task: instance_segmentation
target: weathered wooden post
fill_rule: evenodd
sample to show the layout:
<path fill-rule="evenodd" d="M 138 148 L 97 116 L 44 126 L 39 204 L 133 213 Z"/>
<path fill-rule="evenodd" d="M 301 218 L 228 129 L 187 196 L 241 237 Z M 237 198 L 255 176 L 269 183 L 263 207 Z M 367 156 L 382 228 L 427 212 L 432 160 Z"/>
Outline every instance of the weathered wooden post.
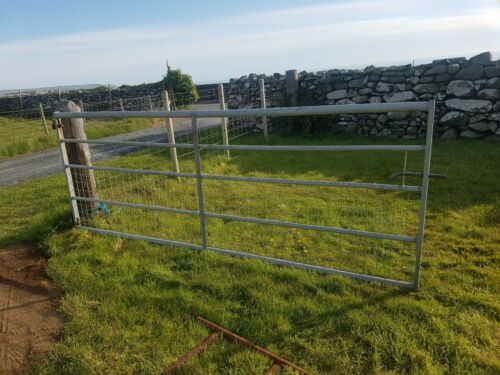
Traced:
<path fill-rule="evenodd" d="M 19 89 L 19 94 L 20 108 L 22 112 L 24 108 L 23 102 L 22 91 L 23 90 Z"/>
<path fill-rule="evenodd" d="M 148 95 L 149 106 L 149 110 L 152 111 L 153 111 L 153 107 L 152 100 L 150 95 Z"/>
<path fill-rule="evenodd" d="M 46 135 L 48 135 L 48 130 L 46 120 L 44 113 L 43 106 L 41 102 L 39 102 L 39 108 L 40 114 L 43 124 Z"/>
<path fill-rule="evenodd" d="M 109 104 L 109 110 L 112 110 L 112 97 L 111 88 L 111 84 L 108 84 L 108 88 Z"/>
<path fill-rule="evenodd" d="M 262 109 L 266 109 L 265 85 L 264 80 L 264 79 L 260 78 L 259 81 L 260 95 L 261 107 Z M 268 121 L 267 116 L 263 116 L 262 118 L 263 130 L 266 141 L 268 141 Z"/>
<path fill-rule="evenodd" d="M 222 117 L 221 120 L 222 136 L 224 145 L 229 145 L 228 136 L 228 128 L 227 117 Z M 224 95 L 224 89 L 223 84 L 219 84 L 218 87 L 218 92 L 220 108 L 222 110 L 226 110 L 226 107 Z M 230 150 L 226 149 L 225 152 L 226 157 L 229 158 L 230 156 Z"/>
<path fill-rule="evenodd" d="M 287 71 L 286 72 L 286 91 L 288 104 L 291 106 L 297 106 L 298 104 L 298 71 L 296 70 L 289 70 Z"/>
<path fill-rule="evenodd" d="M 176 99 L 175 93 L 171 87 L 169 90 L 168 88 L 169 97 L 170 95 L 170 100 L 172 101 L 171 106 L 173 110 L 177 110 Z"/>
<path fill-rule="evenodd" d="M 166 121 L 168 136 L 168 140 L 170 144 L 175 144 L 175 135 L 173 127 L 173 123 L 171 118 L 167 118 Z M 179 166 L 177 154 L 175 146 L 170 148 L 170 153 L 172 161 L 172 167 L 174 172 L 179 173 Z M 163 90 L 162 93 L 163 109 L 166 111 L 170 111 L 170 103 L 169 96 L 167 91 Z"/>
<path fill-rule="evenodd" d="M 76 168 L 65 167 L 71 196 L 91 199 L 96 201 L 87 202 L 77 200 L 76 205 L 78 212 L 74 213 L 76 224 L 80 225 L 79 218 L 87 219 L 90 218 L 98 206 L 98 197 L 95 178 L 93 170 Z M 65 164 L 73 164 L 87 166 L 92 166 L 89 145 L 85 143 L 67 143 L 61 142 L 60 145 L 62 157 Z M 87 139 L 84 129 L 84 125 L 83 118 L 75 118 L 73 119 L 61 119 L 61 126 L 57 126 L 58 139 Z M 63 112 L 81 112 L 80 108 L 73 102 L 68 100 L 61 100 L 56 107 L 56 111 Z"/>
<path fill-rule="evenodd" d="M 80 98 L 79 102 L 79 106 L 82 112 L 86 111 L 84 109 L 83 101 Z M 85 118 L 83 119 L 84 123 L 84 127 L 86 127 L 86 120 Z"/>

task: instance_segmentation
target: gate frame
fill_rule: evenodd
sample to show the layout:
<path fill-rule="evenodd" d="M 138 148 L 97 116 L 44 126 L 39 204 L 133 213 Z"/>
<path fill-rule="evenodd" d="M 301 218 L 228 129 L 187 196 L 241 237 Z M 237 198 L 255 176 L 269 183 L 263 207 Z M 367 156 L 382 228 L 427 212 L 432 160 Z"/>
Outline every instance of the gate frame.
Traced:
<path fill-rule="evenodd" d="M 197 182 L 198 204 L 198 211 L 81 197 L 76 197 L 72 179 L 67 179 L 68 190 L 72 207 L 75 225 L 95 233 L 111 235 L 134 239 L 146 240 L 153 243 L 185 247 L 196 250 L 209 250 L 222 254 L 261 260 L 276 264 L 294 267 L 331 274 L 338 274 L 361 280 L 378 282 L 418 290 L 419 286 L 425 227 L 425 217 L 427 202 L 435 109 L 435 100 L 424 102 L 376 103 L 274 108 L 205 110 L 191 111 L 143 111 L 61 112 L 53 112 L 53 118 L 57 124 L 60 119 L 83 118 L 191 118 L 192 124 L 193 144 L 99 140 L 68 139 L 62 138 L 56 126 L 56 134 L 60 150 L 63 167 L 67 178 L 71 168 L 195 178 Z M 408 191 L 421 192 L 418 231 L 416 237 L 321 226 L 205 212 L 203 202 L 203 179 L 261 182 L 284 184 L 293 184 Z M 404 281 L 309 264 L 233 250 L 207 246 L 206 217 L 274 225 L 352 235 L 416 243 L 415 267 L 412 282 Z M 428 112 L 425 145 L 383 145 L 307 146 L 231 145 L 199 144 L 197 118 L 258 117 L 270 117 L 390 112 L 411 112 L 420 111 Z M 424 161 L 421 186 L 398 185 L 366 183 L 302 180 L 215 175 L 202 174 L 200 151 L 205 150 L 271 150 L 294 151 L 424 151 Z M 96 228 L 81 225 L 76 200 L 137 208 L 199 216 L 200 220 L 202 245 Z M 191 148 L 194 152 L 196 173 L 167 172 L 150 170 L 69 164 L 66 155 L 66 143 L 109 144 L 128 146 L 176 148 Z"/>

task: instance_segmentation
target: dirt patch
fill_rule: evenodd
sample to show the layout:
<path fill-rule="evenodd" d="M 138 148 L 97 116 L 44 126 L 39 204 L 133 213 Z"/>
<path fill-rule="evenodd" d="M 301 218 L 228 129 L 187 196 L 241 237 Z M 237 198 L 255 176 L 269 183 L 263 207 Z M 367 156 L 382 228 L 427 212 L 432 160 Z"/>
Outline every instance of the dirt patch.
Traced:
<path fill-rule="evenodd" d="M 32 245 L 15 245 L 0 250 L 0 374 L 21 374 L 26 371 L 31 361 L 36 360 L 48 352 L 57 341 L 63 325 L 62 317 L 56 311 L 58 301 L 59 291 L 52 285 L 45 272 L 46 260 L 36 255 Z"/>

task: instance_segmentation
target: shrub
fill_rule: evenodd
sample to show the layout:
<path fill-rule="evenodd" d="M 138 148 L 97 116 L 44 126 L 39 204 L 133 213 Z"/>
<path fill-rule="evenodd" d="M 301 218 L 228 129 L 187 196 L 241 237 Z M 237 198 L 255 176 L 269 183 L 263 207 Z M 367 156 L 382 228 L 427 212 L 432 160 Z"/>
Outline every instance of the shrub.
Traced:
<path fill-rule="evenodd" d="M 192 77 L 188 74 L 182 73 L 181 69 L 172 69 L 168 67 L 167 73 L 164 77 L 163 81 L 164 87 L 173 91 L 175 95 L 175 102 L 177 106 L 185 107 L 197 101 L 198 99 L 198 95 L 196 87 L 193 82 Z"/>

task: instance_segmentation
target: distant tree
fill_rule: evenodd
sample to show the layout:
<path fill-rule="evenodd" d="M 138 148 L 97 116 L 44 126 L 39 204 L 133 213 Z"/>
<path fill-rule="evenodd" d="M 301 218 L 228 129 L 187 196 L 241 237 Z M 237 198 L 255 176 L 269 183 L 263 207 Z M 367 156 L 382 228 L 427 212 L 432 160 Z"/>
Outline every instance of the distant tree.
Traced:
<path fill-rule="evenodd" d="M 184 107 L 190 105 L 198 100 L 198 94 L 196 86 L 193 82 L 192 77 L 188 74 L 182 73 L 181 69 L 173 69 L 167 65 L 167 74 L 164 76 L 163 81 L 164 87 L 173 91 L 175 96 L 176 105 Z"/>

